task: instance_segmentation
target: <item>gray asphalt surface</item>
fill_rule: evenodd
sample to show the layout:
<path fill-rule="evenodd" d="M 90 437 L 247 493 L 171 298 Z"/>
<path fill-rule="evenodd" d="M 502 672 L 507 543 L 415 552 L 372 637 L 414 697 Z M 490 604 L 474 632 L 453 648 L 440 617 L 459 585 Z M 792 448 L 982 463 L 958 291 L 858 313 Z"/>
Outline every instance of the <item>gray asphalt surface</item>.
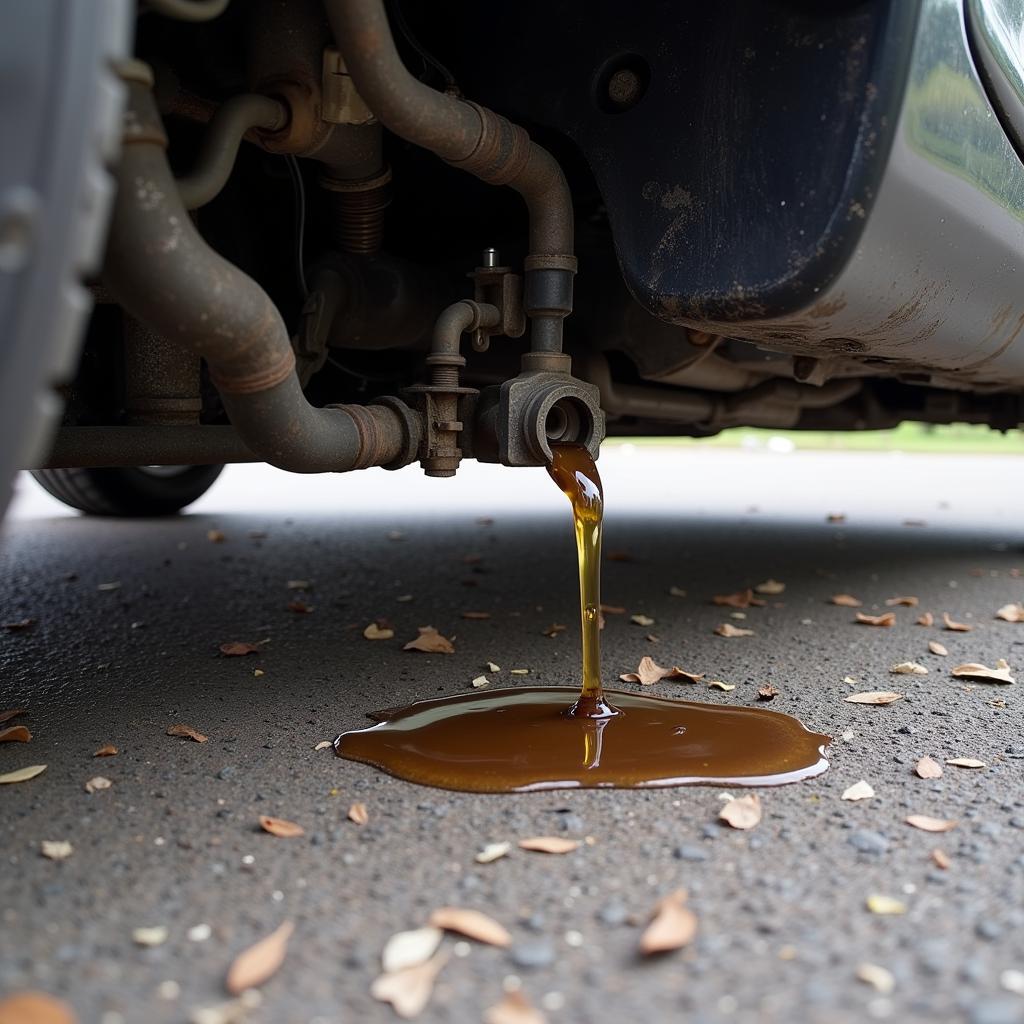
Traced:
<path fill-rule="evenodd" d="M 609 512 L 605 549 L 631 558 L 604 563 L 604 600 L 656 619 L 648 630 L 611 615 L 603 636 L 606 681 L 634 668 L 643 654 L 737 684 L 731 694 L 663 681 L 650 693 L 750 705 L 766 681 L 781 691 L 772 705 L 833 736 L 831 770 L 817 780 L 761 792 L 765 818 L 749 833 L 719 824 L 715 789 L 476 796 L 418 788 L 312 748 L 378 708 L 463 690 L 486 666 L 530 668 L 525 684 L 573 684 L 578 663 L 575 568 L 567 505 L 541 473 L 469 469 L 449 494 L 409 473 L 336 482 L 295 482 L 266 470 L 237 469 L 188 516 L 148 524 L 60 516 L 29 492 L 16 501 L 0 560 L 3 622 L 37 618 L 34 629 L 0 635 L 0 708 L 26 706 L 31 744 L 0 744 L 0 773 L 42 762 L 49 768 L 32 782 L 0 787 L 0 993 L 36 987 L 68 998 L 84 1023 L 179 1022 L 226 999 L 223 976 L 234 955 L 287 919 L 296 923 L 287 959 L 246 1020 L 287 1024 L 396 1019 L 369 995 L 384 941 L 445 904 L 483 909 L 513 932 L 512 949 L 458 946 L 421 1021 L 472 1022 L 517 982 L 551 1022 L 658 1021 L 955 1021 L 1007 1024 L 1024 1020 L 1024 895 L 1024 733 L 1020 686 L 977 685 L 950 677 L 951 665 L 1004 658 L 1024 672 L 1024 626 L 993 620 L 997 607 L 1024 598 L 1020 468 L 1010 459 L 615 452 L 602 459 Z M 689 949 L 642 961 L 636 952 L 641 927 L 656 900 L 683 885 L 700 926 Z M 709 599 L 774 576 L 787 591 L 747 616 L 754 637 L 722 640 L 711 631 L 729 615 Z M 487 866 L 472 860 L 482 844 L 539 835 L 594 839 L 566 857 L 518 851 Z M 834 592 L 854 593 L 874 613 L 892 596 L 917 595 L 920 608 L 898 608 L 893 629 L 853 625 L 853 610 L 826 603 Z M 455 656 L 404 653 L 400 646 L 428 622 L 456 640 Z M 912 767 L 920 756 L 981 758 L 985 769 L 946 768 L 941 780 L 920 780 Z M 291 819 L 307 829 L 304 838 L 278 839 L 257 830 L 261 813 Z M 882 708 L 844 702 L 855 690 L 899 690 L 906 699 Z M 930 836 L 903 823 L 913 812 L 959 821 L 950 833 Z M 922 609 L 975 625 L 967 634 L 914 625 Z M 288 611 L 292 579 L 313 580 L 311 615 Z M 865 962 L 891 971 L 894 989 L 884 994 L 856 977 Z M 259 656 L 223 658 L 219 643 L 268 640 Z M 367 642 L 361 629 L 379 615 L 395 624 L 393 641 Z M 866 908 L 872 893 L 902 900 L 906 913 L 880 917 Z M 144 949 L 131 936 L 138 927 L 166 926 L 167 942 Z M 66 839 L 75 846 L 67 861 L 42 858 L 39 842 Z M 164 735 L 171 724 L 188 723 L 210 737 L 204 745 Z M 857 780 L 868 779 L 878 795 L 856 804 L 839 798 Z M 928 676 L 889 675 L 889 665 L 913 659 L 929 667 Z M 371 820 L 360 828 L 345 818 L 352 801 L 365 802 Z M 83 784 L 97 774 L 113 780 L 110 790 L 88 794 Z M 115 758 L 91 758 L 104 742 L 120 748 Z M 488 621 L 462 621 L 464 610 L 491 611 Z M 949 658 L 928 654 L 928 639 L 946 644 Z M 554 621 L 570 627 L 553 640 L 541 634 Z M 932 863 L 934 847 L 949 854 L 948 871 Z M 825 513 L 846 511 L 847 523 L 826 524 Z"/>

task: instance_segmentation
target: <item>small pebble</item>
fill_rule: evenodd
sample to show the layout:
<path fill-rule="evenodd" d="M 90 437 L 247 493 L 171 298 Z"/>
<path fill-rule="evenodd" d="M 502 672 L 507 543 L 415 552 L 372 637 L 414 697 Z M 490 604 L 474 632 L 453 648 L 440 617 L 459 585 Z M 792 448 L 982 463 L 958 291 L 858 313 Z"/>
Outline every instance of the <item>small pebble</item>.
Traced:
<path fill-rule="evenodd" d="M 851 833 L 847 838 L 847 842 L 860 852 L 878 855 L 885 853 L 888 849 L 889 843 L 888 839 L 876 831 L 865 829 L 860 829 Z"/>
<path fill-rule="evenodd" d="M 522 968 L 536 968 L 550 966 L 555 960 L 555 951 L 553 946 L 548 940 L 534 940 L 515 944 L 510 951 L 510 957 L 515 965 Z"/>

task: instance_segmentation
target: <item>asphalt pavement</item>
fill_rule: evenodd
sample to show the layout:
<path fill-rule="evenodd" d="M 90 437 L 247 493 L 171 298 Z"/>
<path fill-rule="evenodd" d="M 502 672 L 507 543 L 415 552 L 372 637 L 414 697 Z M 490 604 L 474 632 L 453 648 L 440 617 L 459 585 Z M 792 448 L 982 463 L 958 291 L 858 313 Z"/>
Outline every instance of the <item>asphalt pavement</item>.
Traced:
<path fill-rule="evenodd" d="M 730 692 L 667 680 L 647 688 L 657 695 L 754 706 L 764 684 L 779 690 L 771 705 L 834 737 L 827 774 L 796 785 L 760 791 L 764 817 L 752 830 L 734 830 L 718 818 L 722 794 L 713 788 L 478 796 L 416 787 L 314 748 L 378 709 L 466 690 L 483 673 L 492 686 L 574 684 L 579 663 L 575 562 L 567 503 L 541 471 L 467 465 L 455 481 L 426 481 L 415 470 L 297 479 L 260 467 L 233 467 L 190 514 L 149 523 L 70 516 L 22 479 L 0 549 L 1 621 L 29 626 L 0 633 L 0 712 L 23 706 L 32 741 L 0 743 L 0 775 L 28 765 L 48 765 L 34 780 L 0 786 L 0 995 L 33 988 L 67 999 L 83 1024 L 238 1021 L 305 1024 L 397 1019 L 371 992 L 385 941 L 445 905 L 482 910 L 512 933 L 508 949 L 446 937 L 448 955 L 421 1022 L 474 1022 L 516 987 L 551 1024 L 623 1021 L 748 1022 L 964 1021 L 973 1024 L 1024 1022 L 1024 679 L 1006 686 L 952 677 L 951 667 L 972 661 L 1024 672 L 1024 625 L 995 619 L 998 608 L 1024 600 L 1021 466 L 1012 458 L 627 448 L 608 449 L 601 461 L 608 512 L 603 600 L 627 611 L 608 615 L 603 637 L 605 682 L 635 668 L 643 655 L 736 685 Z M 225 973 L 237 954 L 287 921 L 295 924 L 283 965 L 254 995 L 226 1009 Z M 641 957 L 639 937 L 657 901 L 684 887 L 699 930 L 682 950 Z M 760 608 L 715 607 L 710 600 L 773 579 L 786 585 Z M 455 639 L 453 656 L 402 651 L 426 624 Z M 525 852 L 516 841 L 539 835 L 584 840 L 568 855 Z M 261 814 L 299 823 L 303 836 L 278 838 L 258 828 Z M 899 691 L 902 700 L 877 707 L 844 700 L 857 691 Z M 484 865 L 473 860 L 484 845 L 509 841 L 509 855 Z M 905 823 L 914 814 L 957 824 L 933 834 Z M 944 768 L 940 779 L 920 779 L 914 765 L 927 754 Z M 42 841 L 70 841 L 72 854 L 56 861 L 41 854 Z M 232 640 L 259 645 L 258 653 L 228 658 L 218 648 Z M 854 623 L 855 612 L 896 615 L 891 628 Z M 363 628 L 383 619 L 395 637 L 367 641 Z M 165 733 L 183 723 L 209 738 L 203 743 Z M 861 779 L 875 790 L 868 800 L 841 799 Z M 755 635 L 723 639 L 713 631 L 726 621 Z M 890 674 L 891 665 L 917 661 L 928 674 Z M 861 600 L 860 609 L 830 604 L 839 592 Z M 348 819 L 353 803 L 366 805 L 366 825 Z M 942 612 L 973 629 L 944 630 Z M 945 764 L 959 757 L 984 762 L 978 769 Z M 85 783 L 99 775 L 112 785 L 90 793 Z M 917 597 L 917 607 L 885 604 L 895 597 Z"/>

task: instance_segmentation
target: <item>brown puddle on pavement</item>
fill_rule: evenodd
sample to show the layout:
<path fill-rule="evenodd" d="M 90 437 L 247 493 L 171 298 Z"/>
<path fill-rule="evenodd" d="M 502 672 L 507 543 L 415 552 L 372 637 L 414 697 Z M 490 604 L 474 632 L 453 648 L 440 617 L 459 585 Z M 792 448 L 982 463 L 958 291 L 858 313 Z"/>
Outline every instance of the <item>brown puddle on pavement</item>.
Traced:
<path fill-rule="evenodd" d="M 337 756 L 373 765 L 397 777 L 434 787 L 475 792 L 507 792 L 567 788 L 632 788 L 706 784 L 764 786 L 794 782 L 820 774 L 829 767 L 822 750 L 831 737 L 811 732 L 791 716 L 758 708 L 701 704 L 602 689 L 600 674 L 599 591 L 603 498 L 599 476 L 590 454 L 580 446 L 557 445 L 549 473 L 572 503 L 579 561 L 583 660 L 582 688 L 555 687 L 498 689 L 418 702 L 372 715 L 379 724 L 339 735 L 334 744 Z"/>

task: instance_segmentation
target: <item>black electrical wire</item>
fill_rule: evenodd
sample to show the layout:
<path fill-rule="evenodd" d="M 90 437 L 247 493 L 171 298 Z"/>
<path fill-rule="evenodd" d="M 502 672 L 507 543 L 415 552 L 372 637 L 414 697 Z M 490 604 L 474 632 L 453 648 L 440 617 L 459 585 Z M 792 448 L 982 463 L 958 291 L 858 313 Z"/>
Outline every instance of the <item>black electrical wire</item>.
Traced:
<path fill-rule="evenodd" d="M 304 251 L 305 241 L 306 199 L 304 180 L 297 160 L 293 154 L 286 154 L 285 158 L 293 188 L 295 208 L 295 235 L 294 239 L 295 253 L 295 266 L 298 285 L 304 301 L 309 294 L 305 271 L 305 256 Z"/>

